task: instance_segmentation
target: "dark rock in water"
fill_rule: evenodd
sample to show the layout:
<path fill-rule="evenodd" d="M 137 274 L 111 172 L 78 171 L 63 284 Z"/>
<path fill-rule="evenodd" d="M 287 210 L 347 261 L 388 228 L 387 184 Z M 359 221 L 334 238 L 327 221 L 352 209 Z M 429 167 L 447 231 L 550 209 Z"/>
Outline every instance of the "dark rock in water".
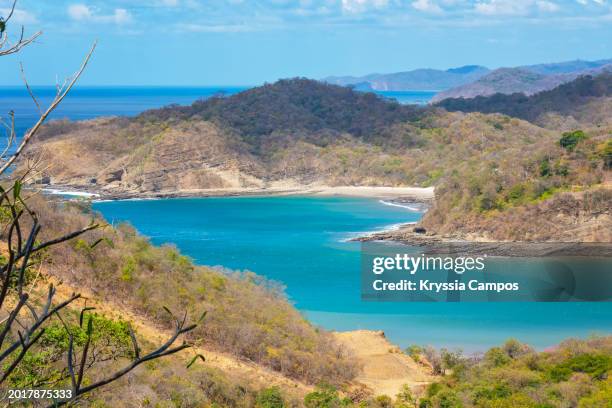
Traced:
<path fill-rule="evenodd" d="M 424 234 L 428 231 L 425 228 L 421 227 L 416 227 L 413 229 L 413 233 L 414 232 L 418 234 Z"/>

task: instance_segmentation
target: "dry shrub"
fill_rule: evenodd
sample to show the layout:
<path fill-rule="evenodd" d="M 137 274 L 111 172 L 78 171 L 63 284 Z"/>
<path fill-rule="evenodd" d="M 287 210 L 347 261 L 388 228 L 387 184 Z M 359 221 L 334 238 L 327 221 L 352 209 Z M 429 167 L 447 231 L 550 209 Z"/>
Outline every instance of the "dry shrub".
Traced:
<path fill-rule="evenodd" d="M 357 367 L 346 351 L 335 343 L 330 334 L 311 325 L 287 300 L 280 287 L 250 272 L 240 273 L 197 266 L 171 246 L 156 247 L 129 226 L 122 225 L 116 228 L 109 227 L 89 233 L 86 237 L 52 249 L 48 268 L 50 273 L 76 287 L 85 287 L 101 298 L 129 307 L 152 318 L 155 323 L 168 327 L 173 323 L 164 306 L 176 313 L 186 311 L 192 316 L 199 316 L 204 311 L 208 312 L 204 323 L 195 330 L 192 337 L 216 348 L 265 365 L 290 377 L 312 383 L 325 382 L 339 385 L 356 376 Z M 34 198 L 32 204 L 46 223 L 43 231 L 49 236 L 80 228 L 87 224 L 94 215 L 88 212 L 87 207 L 75 204 L 50 204 L 42 198 Z M 89 244 L 99 242 L 93 249 Z"/>

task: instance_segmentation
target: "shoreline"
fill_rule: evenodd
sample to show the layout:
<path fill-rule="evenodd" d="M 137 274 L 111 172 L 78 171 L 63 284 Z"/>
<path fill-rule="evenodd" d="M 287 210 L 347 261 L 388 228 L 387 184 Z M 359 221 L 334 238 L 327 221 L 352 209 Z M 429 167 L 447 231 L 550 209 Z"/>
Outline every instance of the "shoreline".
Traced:
<path fill-rule="evenodd" d="M 108 192 L 100 190 L 95 190 L 84 187 L 77 187 L 65 185 L 48 185 L 44 186 L 34 186 L 51 195 L 91 198 L 95 201 L 111 201 L 149 199 L 184 198 L 233 197 L 256 197 L 298 195 L 355 197 L 374 198 L 384 199 L 389 202 L 400 203 L 430 203 L 434 197 L 434 187 L 394 187 L 372 186 L 327 186 L 323 185 L 258 188 L 251 189 L 245 188 L 211 189 L 185 190 L 154 192 Z"/>
<path fill-rule="evenodd" d="M 246 197 L 274 197 L 302 195 L 324 197 L 358 197 L 379 199 L 382 204 L 401 207 L 409 211 L 426 213 L 434 198 L 435 188 L 411 187 L 354 186 L 288 186 L 251 189 L 210 189 L 136 193 L 109 193 L 82 187 L 56 185 L 36 186 L 51 195 L 60 196 L 67 196 L 73 199 L 89 199 L 95 202 L 131 200 L 149 200 L 181 198 Z M 464 255 L 475 255 L 485 253 L 490 256 L 505 257 L 538 257 L 567 256 L 612 257 L 612 245 L 608 243 L 591 243 L 551 241 L 547 242 L 507 242 L 487 240 L 482 237 L 444 236 L 429 233 L 423 234 L 413 231 L 418 222 L 408 222 L 386 226 L 381 230 L 368 232 L 364 231 L 362 235 L 347 239 L 348 241 L 365 242 L 371 241 L 392 242 L 423 248 L 424 253 L 431 254 Z"/>
<path fill-rule="evenodd" d="M 422 248 L 424 254 L 430 255 L 459 256 L 473 256 L 484 255 L 498 257 L 544 258 L 549 257 L 612 257 L 612 243 L 600 242 L 589 242 L 537 241 L 499 241 L 476 239 L 471 240 L 457 236 L 456 237 L 421 234 L 417 233 L 410 229 L 412 225 L 407 223 L 402 225 L 399 229 L 383 231 L 352 239 L 358 242 L 387 242 Z"/>

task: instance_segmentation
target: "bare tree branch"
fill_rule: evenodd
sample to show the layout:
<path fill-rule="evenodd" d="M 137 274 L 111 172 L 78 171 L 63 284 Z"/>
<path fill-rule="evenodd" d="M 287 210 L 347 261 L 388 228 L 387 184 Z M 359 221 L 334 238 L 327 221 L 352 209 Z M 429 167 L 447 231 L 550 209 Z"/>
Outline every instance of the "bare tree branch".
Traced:
<path fill-rule="evenodd" d="M 42 109 L 40 104 L 38 100 L 34 94 L 28 83 L 24 68 L 22 63 L 20 63 L 20 68 L 22 79 L 30 96 L 36 105 L 40 114 L 43 114 Z"/>
<path fill-rule="evenodd" d="M 86 56 L 80 68 L 73 76 L 68 85 L 60 89 L 60 91 L 48 108 L 40 117 L 34 126 L 26 133 L 15 151 L 0 167 L 0 176 L 15 162 L 15 160 L 19 157 L 23 150 L 40 128 L 47 118 L 58 106 L 76 83 L 84 71 L 96 47 L 96 43 L 95 42 Z"/>

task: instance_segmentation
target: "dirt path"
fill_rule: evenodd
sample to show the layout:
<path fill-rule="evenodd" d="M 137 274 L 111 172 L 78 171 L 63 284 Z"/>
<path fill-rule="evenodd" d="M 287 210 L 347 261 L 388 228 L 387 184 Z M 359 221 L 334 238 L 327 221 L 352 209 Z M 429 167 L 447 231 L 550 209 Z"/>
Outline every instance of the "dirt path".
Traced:
<path fill-rule="evenodd" d="M 404 384 L 408 384 L 415 393 L 420 394 L 425 387 L 434 380 L 428 369 L 418 364 L 411 358 L 402 352 L 399 348 L 388 341 L 383 332 L 360 330 L 359 331 L 343 332 L 334 333 L 336 339 L 353 352 L 363 366 L 362 370 L 356 379 L 372 390 L 375 395 L 387 395 L 393 397 L 398 393 Z"/>

